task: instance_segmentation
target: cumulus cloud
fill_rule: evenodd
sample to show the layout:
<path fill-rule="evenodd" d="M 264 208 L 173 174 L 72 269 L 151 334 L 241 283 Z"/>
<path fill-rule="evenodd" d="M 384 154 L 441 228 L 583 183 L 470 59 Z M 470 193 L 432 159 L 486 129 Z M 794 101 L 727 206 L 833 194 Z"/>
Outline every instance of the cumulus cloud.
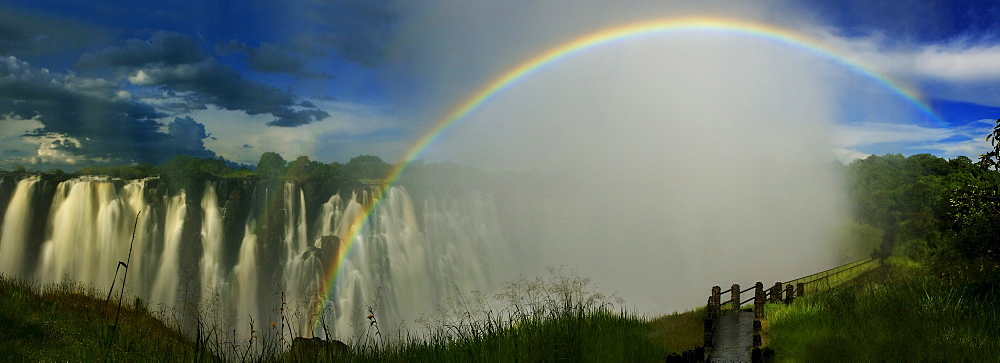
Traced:
<path fill-rule="evenodd" d="M 925 98 L 930 99 L 971 102 L 992 106 L 1000 106 L 1000 95 L 996 91 L 996 85 L 1000 80 L 1000 45 L 990 36 L 971 36 L 960 34 L 950 38 L 924 42 L 908 41 L 888 37 L 880 32 L 844 35 L 834 28 L 810 31 L 814 36 L 848 58 L 870 67 L 878 72 L 889 76 L 894 82 L 921 90 Z"/>
<path fill-rule="evenodd" d="M 137 86 L 154 87 L 181 94 L 189 108 L 203 108 L 210 104 L 230 110 L 239 110 L 251 115 L 268 114 L 276 117 L 267 124 L 274 126 L 295 127 L 322 120 L 330 115 L 326 112 L 312 107 L 290 92 L 245 78 L 233 69 L 218 62 L 200 50 L 195 42 L 188 35 L 172 32 L 157 32 L 147 41 L 131 39 L 123 47 L 112 47 L 83 55 L 77 65 L 83 69 L 112 68 L 126 73 L 129 82 Z"/>
<path fill-rule="evenodd" d="M 175 120 L 165 132 L 161 131 L 162 125 L 158 120 L 166 115 L 150 105 L 133 99 L 112 83 L 103 80 L 59 73 L 36 67 L 14 57 L 0 58 L 0 115 L 9 120 L 31 120 L 40 124 L 38 128 L 29 130 L 22 135 L 23 140 L 38 145 L 37 154 L 27 162 L 34 164 L 43 163 L 77 165 L 87 162 L 142 162 L 159 163 L 181 154 L 214 157 L 214 153 L 205 149 L 200 140 L 207 137 L 203 127 L 190 118 Z"/>

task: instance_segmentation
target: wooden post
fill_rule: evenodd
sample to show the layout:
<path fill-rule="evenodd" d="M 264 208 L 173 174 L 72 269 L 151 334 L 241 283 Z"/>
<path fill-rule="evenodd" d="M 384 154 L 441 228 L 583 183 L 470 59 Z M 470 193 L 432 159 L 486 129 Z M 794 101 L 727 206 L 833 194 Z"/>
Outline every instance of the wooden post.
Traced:
<path fill-rule="evenodd" d="M 800 282 L 800 283 L 797 284 L 796 289 L 796 297 L 800 297 L 804 296 L 804 294 L 805 284 Z"/>
<path fill-rule="evenodd" d="M 793 302 L 794 296 L 794 286 L 790 284 L 788 284 L 787 286 L 786 284 L 785 295 L 785 301 L 784 299 L 785 304 L 789 304 Z"/>
<path fill-rule="evenodd" d="M 714 320 L 708 317 L 704 322 L 704 342 L 703 346 L 709 351 L 713 346 L 714 332 Z"/>
<path fill-rule="evenodd" d="M 762 282 L 757 282 L 755 285 L 755 291 L 754 308 L 755 320 L 759 320 L 763 318 L 764 294 L 763 286 Z"/>
<path fill-rule="evenodd" d="M 759 320 L 755 320 L 753 324 L 753 334 L 752 338 L 753 340 L 752 345 L 753 343 L 753 348 L 759 348 L 762 344 L 762 339 L 761 335 L 762 329 L 762 322 Z"/>
<path fill-rule="evenodd" d="M 738 311 L 740 308 L 740 302 L 741 304 L 740 295 L 741 292 L 739 284 L 733 284 L 731 288 L 732 309 Z"/>
<path fill-rule="evenodd" d="M 713 301 L 712 308 L 712 313 L 714 317 L 718 317 L 720 313 L 721 297 L 721 288 L 718 286 L 713 286 L 712 291 L 712 297 Z"/>
<path fill-rule="evenodd" d="M 781 298 L 782 286 L 781 282 L 776 282 L 772 288 L 771 289 L 771 293 L 769 301 L 771 303 L 775 303 L 782 299 Z"/>

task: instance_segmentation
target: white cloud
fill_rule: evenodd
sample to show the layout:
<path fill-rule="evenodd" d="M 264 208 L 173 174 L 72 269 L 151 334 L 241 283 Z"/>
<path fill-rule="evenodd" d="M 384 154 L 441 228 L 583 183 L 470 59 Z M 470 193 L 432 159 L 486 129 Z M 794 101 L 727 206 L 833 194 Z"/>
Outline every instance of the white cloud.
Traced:
<path fill-rule="evenodd" d="M 206 131 L 212 136 L 204 141 L 206 148 L 227 159 L 241 163 L 255 165 L 262 153 L 268 151 L 276 152 L 289 160 L 302 155 L 308 156 L 314 160 L 325 162 L 345 162 L 354 156 L 365 154 L 377 155 L 389 161 L 396 161 L 411 141 L 403 137 L 394 137 L 390 135 L 406 127 L 397 120 L 384 114 L 376 107 L 362 104 L 328 100 L 309 100 L 320 109 L 328 112 L 332 116 L 324 120 L 296 127 L 274 127 L 265 124 L 274 118 L 269 115 L 249 115 L 241 111 L 231 111 L 213 107 L 184 114 L 205 125 Z"/>
<path fill-rule="evenodd" d="M 902 54 L 898 56 L 908 56 L 913 57 L 913 73 L 918 76 L 930 79 L 934 79 L 952 82 L 969 82 L 996 81 L 1000 80 L 1000 46 L 994 45 L 976 46 L 972 48 L 957 46 L 932 45 L 911 54 Z"/>
<path fill-rule="evenodd" d="M 836 152 L 840 161 L 851 158 L 856 158 L 854 153 L 902 153 L 906 154 L 929 153 L 948 158 L 964 155 L 974 157 L 986 151 L 990 146 L 983 137 L 992 130 L 993 121 L 987 119 L 970 123 L 964 126 L 948 128 L 934 128 L 908 124 L 878 123 L 862 123 L 846 125 L 838 125 L 836 131 Z"/>
<path fill-rule="evenodd" d="M 836 141 L 841 147 L 850 148 L 878 144 L 901 143 L 921 143 L 946 139 L 956 135 L 956 130 L 941 128 L 930 128 L 911 124 L 883 123 L 864 123 L 838 126 Z"/>
<path fill-rule="evenodd" d="M 812 35 L 847 58 L 856 61 L 892 78 L 893 82 L 909 88 L 919 89 L 927 99 L 944 99 L 977 103 L 994 106 L 1000 105 L 1000 95 L 997 91 L 1000 86 L 1000 43 L 970 39 L 958 39 L 935 43 L 896 43 L 876 33 L 865 36 L 847 37 L 836 35 L 828 28 L 821 32 L 811 31 Z"/>
<path fill-rule="evenodd" d="M 855 160 L 867 158 L 870 154 L 859 151 L 855 149 L 837 148 L 833 151 L 837 159 L 837 160 L 844 164 L 847 164 Z"/>

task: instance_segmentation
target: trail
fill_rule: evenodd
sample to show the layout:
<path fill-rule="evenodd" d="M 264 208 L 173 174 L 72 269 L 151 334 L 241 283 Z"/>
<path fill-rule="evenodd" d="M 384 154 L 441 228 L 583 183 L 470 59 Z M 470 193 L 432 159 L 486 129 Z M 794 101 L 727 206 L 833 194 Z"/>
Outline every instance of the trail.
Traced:
<path fill-rule="evenodd" d="M 715 362 L 751 362 L 751 347 L 753 339 L 753 331 L 754 313 L 745 311 L 730 311 L 723 314 L 720 317 L 715 330 L 714 341 L 714 348 L 712 354 L 711 360 Z"/>

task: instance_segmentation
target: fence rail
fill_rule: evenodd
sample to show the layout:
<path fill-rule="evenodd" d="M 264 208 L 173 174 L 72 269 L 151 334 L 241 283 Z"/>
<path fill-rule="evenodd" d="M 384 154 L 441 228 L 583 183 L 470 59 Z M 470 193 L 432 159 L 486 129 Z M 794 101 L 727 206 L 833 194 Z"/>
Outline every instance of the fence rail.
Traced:
<path fill-rule="evenodd" d="M 781 302 L 789 305 L 796 298 L 830 288 L 851 280 L 876 267 L 881 266 L 881 259 L 874 257 L 870 257 L 785 282 L 777 282 L 772 286 L 765 289 L 762 282 L 758 282 L 753 286 L 741 290 L 740 284 L 733 284 L 729 289 L 724 291 L 718 286 L 713 286 L 707 304 L 707 311 L 704 328 L 704 354 L 710 357 L 714 344 L 714 334 L 717 322 L 725 305 L 729 305 L 728 310 L 740 310 L 743 305 L 753 301 L 753 311 L 755 316 L 753 336 L 753 347 L 757 352 L 761 344 L 760 330 L 764 304 Z M 744 300 L 740 299 L 741 295 L 750 291 L 754 289 L 754 296 Z M 724 301 L 722 299 L 723 294 L 730 294 L 730 298 Z"/>

